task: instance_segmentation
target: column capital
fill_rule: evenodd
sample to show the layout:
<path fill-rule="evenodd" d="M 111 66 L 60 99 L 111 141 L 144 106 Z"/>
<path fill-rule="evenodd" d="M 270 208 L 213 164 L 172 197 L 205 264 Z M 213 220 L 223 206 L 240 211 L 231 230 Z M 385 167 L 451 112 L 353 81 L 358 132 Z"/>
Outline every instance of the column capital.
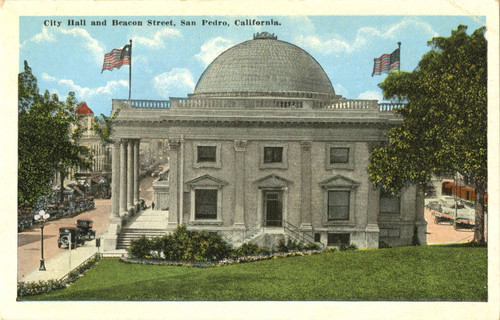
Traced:
<path fill-rule="evenodd" d="M 169 150 L 178 150 L 180 145 L 180 140 L 178 139 L 168 139 L 168 146 Z"/>
<path fill-rule="evenodd" d="M 312 144 L 312 142 L 310 141 L 302 141 L 300 142 L 301 148 L 304 151 L 310 151 Z"/>
<path fill-rule="evenodd" d="M 234 145 L 235 151 L 241 152 L 245 151 L 247 143 L 247 140 L 234 140 Z"/>

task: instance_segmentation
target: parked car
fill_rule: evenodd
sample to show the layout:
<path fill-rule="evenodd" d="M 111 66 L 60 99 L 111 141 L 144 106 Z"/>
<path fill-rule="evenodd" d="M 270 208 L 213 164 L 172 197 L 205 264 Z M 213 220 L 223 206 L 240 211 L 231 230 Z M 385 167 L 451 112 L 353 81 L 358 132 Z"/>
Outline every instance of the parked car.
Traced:
<path fill-rule="evenodd" d="M 467 216 L 457 216 L 454 222 L 454 228 L 455 230 L 464 229 L 473 229 L 475 226 L 475 222 L 471 217 Z"/>
<path fill-rule="evenodd" d="M 77 228 L 80 229 L 81 234 L 84 236 L 86 240 L 91 240 L 95 238 L 96 232 L 92 229 L 93 225 L 93 221 L 88 219 L 78 219 L 77 222 Z"/>
<path fill-rule="evenodd" d="M 71 249 L 75 249 L 77 245 L 84 245 L 85 241 L 85 237 L 78 228 L 74 227 L 63 227 L 59 229 L 58 247 L 60 248 L 64 245 L 68 247 L 70 247 L 69 246 L 71 242 Z"/>

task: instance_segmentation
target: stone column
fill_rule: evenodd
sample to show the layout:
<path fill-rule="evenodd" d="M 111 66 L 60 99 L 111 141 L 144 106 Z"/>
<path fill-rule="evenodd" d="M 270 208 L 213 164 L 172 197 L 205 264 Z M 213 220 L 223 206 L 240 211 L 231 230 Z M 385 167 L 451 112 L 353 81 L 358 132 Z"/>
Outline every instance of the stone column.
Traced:
<path fill-rule="evenodd" d="M 120 218 L 120 143 L 114 143 L 112 147 L 112 205 L 112 219 L 116 220 Z"/>
<path fill-rule="evenodd" d="M 300 229 L 304 231 L 312 231 L 311 218 L 311 183 L 312 179 L 311 162 L 311 147 L 312 143 L 309 141 L 302 141 L 301 144 L 301 220 Z"/>
<path fill-rule="evenodd" d="M 139 202 L 140 196 L 139 191 L 140 187 L 139 170 L 139 147 L 140 141 L 141 140 L 137 139 L 134 144 L 134 205 L 137 211 L 138 209 L 139 211 Z"/>
<path fill-rule="evenodd" d="M 127 141 L 121 139 L 120 144 L 120 214 L 124 216 L 127 212 Z"/>
<path fill-rule="evenodd" d="M 133 140 L 129 140 L 128 144 L 127 153 L 127 210 L 129 213 L 133 213 L 133 206 L 134 208 L 133 199 L 134 174 L 134 147 L 135 141 Z"/>
<path fill-rule="evenodd" d="M 235 156 L 234 168 L 235 176 L 235 204 L 234 229 L 245 229 L 245 150 L 247 142 L 246 140 L 234 140 Z"/>
<path fill-rule="evenodd" d="M 178 152 L 180 144 L 179 139 L 169 139 L 168 142 L 169 166 L 169 184 L 170 198 L 168 220 L 168 228 L 174 228 L 178 226 L 179 220 L 179 192 L 178 163 Z"/>

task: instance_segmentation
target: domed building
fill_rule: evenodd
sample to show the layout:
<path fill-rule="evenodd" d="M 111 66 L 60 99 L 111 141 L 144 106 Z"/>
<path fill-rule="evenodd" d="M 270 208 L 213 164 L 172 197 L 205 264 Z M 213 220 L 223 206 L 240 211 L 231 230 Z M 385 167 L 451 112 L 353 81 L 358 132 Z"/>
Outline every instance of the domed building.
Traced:
<path fill-rule="evenodd" d="M 113 110 L 121 109 L 114 128 L 113 172 L 112 213 L 110 227 L 104 242 L 108 249 L 126 246 L 126 239 L 133 234 L 155 235 L 171 231 L 183 223 L 190 229 L 222 233 L 236 245 L 249 241 L 270 247 L 280 238 L 292 238 L 326 247 L 354 244 L 362 248 L 376 248 L 382 245 L 409 245 L 416 236 L 422 244 L 426 242 L 426 225 L 423 214 L 423 196 L 415 186 L 407 187 L 399 196 L 383 194 L 372 186 L 367 169 L 370 152 L 374 146 L 384 140 L 384 132 L 402 120 L 393 111 L 394 105 L 380 104 L 375 100 L 348 100 L 336 94 L 329 78 L 317 61 L 303 49 L 265 32 L 256 34 L 252 39 L 230 48 L 218 56 L 203 72 L 193 93 L 186 98 L 177 98 L 166 101 L 136 100 L 113 100 Z M 167 140 L 169 168 L 154 185 L 154 210 L 147 210 L 131 223 L 126 223 L 137 210 L 139 201 L 138 170 L 138 148 L 141 138 Z M 140 217 L 147 217 L 155 223 L 148 223 Z"/>

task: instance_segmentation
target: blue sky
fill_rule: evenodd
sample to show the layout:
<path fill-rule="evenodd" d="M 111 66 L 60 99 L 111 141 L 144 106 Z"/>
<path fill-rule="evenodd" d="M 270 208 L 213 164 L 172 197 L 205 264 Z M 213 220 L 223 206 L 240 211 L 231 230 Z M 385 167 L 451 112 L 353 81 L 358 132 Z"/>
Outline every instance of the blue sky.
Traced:
<path fill-rule="evenodd" d="M 336 93 L 350 99 L 382 99 L 382 91 L 376 86 L 384 79 L 385 75 L 371 77 L 374 58 L 397 49 L 397 41 L 401 42 L 401 70 L 413 71 L 423 54 L 431 49 L 426 42 L 436 36 L 448 36 L 460 23 L 468 26 L 469 33 L 485 24 L 485 17 L 461 16 L 235 16 L 102 17 L 29 16 L 19 18 L 19 72 L 24 70 L 23 60 L 27 60 L 37 78 L 41 92 L 48 90 L 59 95 L 60 99 L 65 99 L 69 91 L 74 91 L 79 101 L 85 101 L 95 114 L 111 114 L 111 99 L 128 99 L 129 66 L 101 73 L 104 54 L 115 48 L 121 48 L 133 39 L 132 64 L 132 99 L 166 100 L 170 97 L 184 97 L 193 92 L 199 77 L 211 61 L 227 48 L 252 38 L 254 33 L 265 31 L 276 34 L 278 39 L 295 44 L 307 51 L 321 64 L 333 84 Z M 267 20 L 272 19 L 279 22 L 280 26 L 235 26 L 235 20 L 248 19 Z M 123 21 L 141 21 L 143 26 L 112 26 L 112 19 Z M 149 19 L 168 22 L 172 20 L 175 26 L 147 26 Z M 227 21 L 227 26 L 202 26 L 203 19 L 210 21 Z M 87 26 L 69 26 L 67 21 L 85 19 Z M 195 26 L 181 26 L 181 20 L 197 22 Z M 106 21 L 106 26 L 92 26 L 91 21 Z M 62 22 L 59 27 L 52 25 L 58 21 Z"/>

